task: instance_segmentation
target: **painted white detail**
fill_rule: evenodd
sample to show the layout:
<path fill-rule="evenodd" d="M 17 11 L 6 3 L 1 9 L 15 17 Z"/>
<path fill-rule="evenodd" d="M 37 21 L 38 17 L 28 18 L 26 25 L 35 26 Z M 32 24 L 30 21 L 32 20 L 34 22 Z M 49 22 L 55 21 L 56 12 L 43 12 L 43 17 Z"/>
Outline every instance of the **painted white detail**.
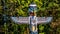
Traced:
<path fill-rule="evenodd" d="M 33 4 L 29 5 L 30 6 L 36 6 L 36 4 L 31 5 Z"/>

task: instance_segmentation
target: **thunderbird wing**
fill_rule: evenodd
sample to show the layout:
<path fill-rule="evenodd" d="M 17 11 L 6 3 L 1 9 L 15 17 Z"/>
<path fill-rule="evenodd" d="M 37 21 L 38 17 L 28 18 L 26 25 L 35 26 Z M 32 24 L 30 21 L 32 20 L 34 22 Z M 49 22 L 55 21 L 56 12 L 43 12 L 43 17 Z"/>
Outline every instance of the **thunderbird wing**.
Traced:
<path fill-rule="evenodd" d="M 11 17 L 11 18 L 15 23 L 22 24 L 29 24 L 29 17 Z"/>
<path fill-rule="evenodd" d="M 39 23 L 43 24 L 44 23 L 48 23 L 52 21 L 52 17 L 37 17 L 37 24 L 41 24 Z"/>

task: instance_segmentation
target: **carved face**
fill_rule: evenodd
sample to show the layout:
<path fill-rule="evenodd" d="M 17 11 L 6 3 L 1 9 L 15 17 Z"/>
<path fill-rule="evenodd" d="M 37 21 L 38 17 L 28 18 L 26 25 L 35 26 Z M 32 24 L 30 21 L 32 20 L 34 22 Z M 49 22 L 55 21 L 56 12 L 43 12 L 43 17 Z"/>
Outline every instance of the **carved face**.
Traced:
<path fill-rule="evenodd" d="M 37 7 L 35 6 L 29 6 L 29 12 L 36 12 L 37 11 Z"/>
<path fill-rule="evenodd" d="M 30 12 L 30 16 L 36 16 L 36 12 Z"/>
<path fill-rule="evenodd" d="M 29 13 L 31 14 L 29 15 L 34 16 L 34 13 L 32 12 Z"/>

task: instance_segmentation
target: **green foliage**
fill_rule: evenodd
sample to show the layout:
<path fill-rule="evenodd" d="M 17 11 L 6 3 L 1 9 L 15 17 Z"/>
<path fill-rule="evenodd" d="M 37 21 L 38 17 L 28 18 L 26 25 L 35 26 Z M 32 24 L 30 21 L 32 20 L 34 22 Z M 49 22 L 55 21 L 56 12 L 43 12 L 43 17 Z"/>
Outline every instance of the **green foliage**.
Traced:
<path fill-rule="evenodd" d="M 44 30 L 44 26 L 40 25 L 39 24 L 39 29 L 40 31 Z"/>
<path fill-rule="evenodd" d="M 41 34 L 46 34 L 44 32 L 42 33 L 38 33 Z"/>

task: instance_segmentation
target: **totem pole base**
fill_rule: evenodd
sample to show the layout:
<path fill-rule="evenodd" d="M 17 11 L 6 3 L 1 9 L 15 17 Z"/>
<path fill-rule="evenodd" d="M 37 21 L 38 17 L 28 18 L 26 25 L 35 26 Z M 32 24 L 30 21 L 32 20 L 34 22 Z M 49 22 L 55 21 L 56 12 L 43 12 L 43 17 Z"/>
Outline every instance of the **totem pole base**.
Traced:
<path fill-rule="evenodd" d="M 30 34 L 38 34 L 38 31 L 34 32 L 31 31 Z"/>

